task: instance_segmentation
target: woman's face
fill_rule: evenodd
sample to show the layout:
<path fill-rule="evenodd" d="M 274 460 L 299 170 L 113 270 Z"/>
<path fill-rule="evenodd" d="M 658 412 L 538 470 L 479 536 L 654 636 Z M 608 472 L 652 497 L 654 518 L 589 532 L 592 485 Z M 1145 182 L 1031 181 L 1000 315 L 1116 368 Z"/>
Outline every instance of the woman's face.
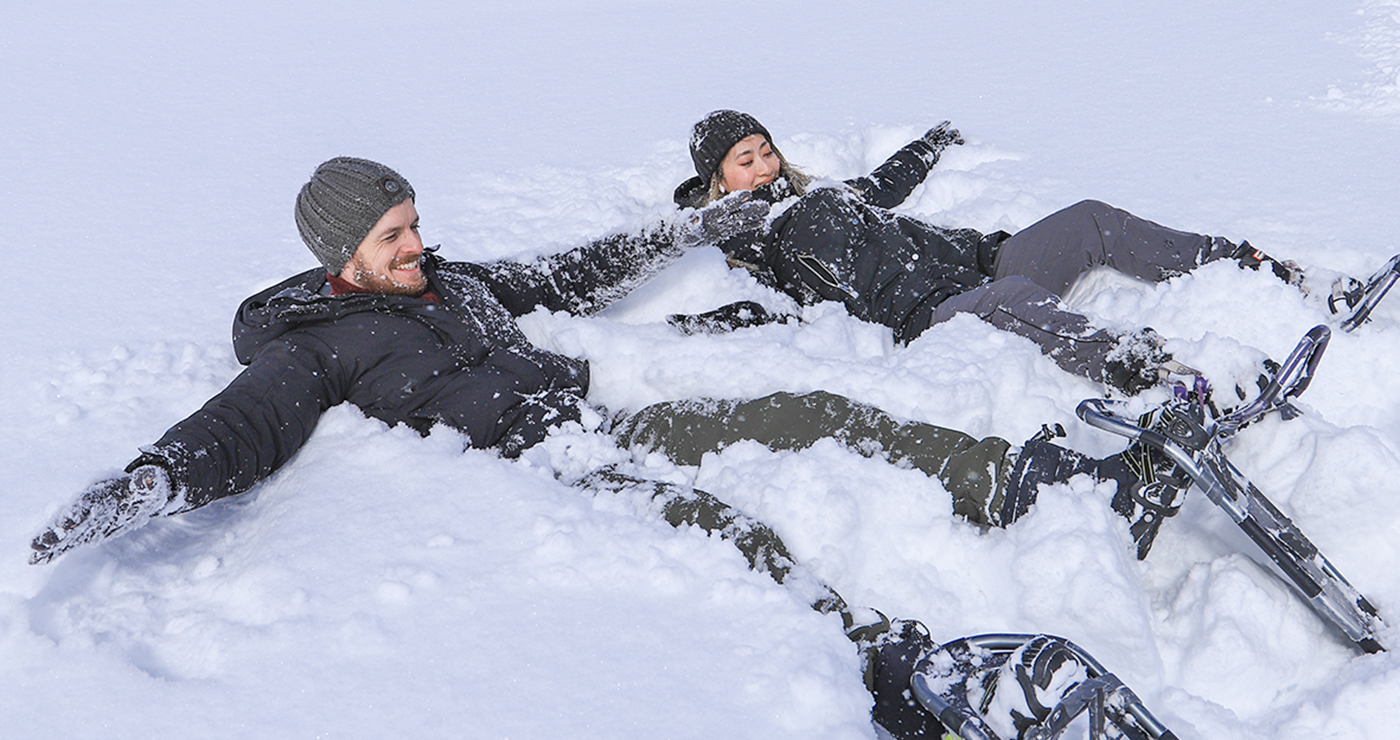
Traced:
<path fill-rule="evenodd" d="M 753 134 L 734 144 L 720 164 L 720 184 L 725 192 L 749 191 L 773 181 L 779 175 L 780 163 L 776 152 L 763 134 Z"/>

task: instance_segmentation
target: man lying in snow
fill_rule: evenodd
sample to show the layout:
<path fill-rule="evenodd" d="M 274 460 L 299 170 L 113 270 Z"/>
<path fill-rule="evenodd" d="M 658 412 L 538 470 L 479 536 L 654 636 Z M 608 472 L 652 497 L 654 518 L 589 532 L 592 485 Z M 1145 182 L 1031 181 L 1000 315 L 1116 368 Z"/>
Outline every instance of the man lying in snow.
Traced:
<path fill-rule="evenodd" d="M 414 191 L 405 178 L 380 163 L 339 157 L 320 165 L 296 199 L 296 221 L 302 238 L 322 265 L 247 298 L 236 315 L 233 342 L 244 371 L 193 415 L 173 426 L 126 467 L 128 475 L 96 483 L 60 512 L 33 541 L 31 562 L 44 564 L 75 547 L 131 531 L 158 516 L 184 512 L 241 492 L 277 471 L 303 446 L 325 410 L 347 401 L 376 419 L 426 432 L 439 423 L 460 431 L 474 448 L 495 448 L 508 458 L 541 441 L 551 429 L 580 419 L 589 380 L 587 363 L 535 347 L 514 320 L 538 307 L 588 314 L 602 309 L 696 244 L 713 243 L 755 226 L 758 217 L 744 197 L 726 199 L 643 234 L 612 236 L 535 262 L 448 262 L 422 247 Z M 1116 482 L 1123 497 L 1142 497 L 1144 486 L 1123 454 L 1096 461 L 1052 444 L 1041 434 L 1019 449 L 998 438 L 979 439 L 921 422 L 901 421 L 868 406 L 822 392 L 801 395 L 777 393 L 757 400 L 660 403 L 612 423 L 623 445 L 657 449 L 694 464 L 703 453 L 749 438 L 779 449 L 799 449 L 833 436 L 865 455 L 882 454 L 938 477 L 954 496 L 958 513 L 986 525 L 1008 524 L 1033 500 L 1037 486 L 1081 473 Z M 737 516 L 707 494 L 656 484 L 666 495 L 668 521 L 708 526 Z M 750 537 L 735 540 L 756 566 L 777 575 L 791 564 L 776 538 Z M 595 491 L 650 484 L 610 469 L 579 482 Z"/>
<path fill-rule="evenodd" d="M 1098 201 L 1084 201 L 1050 215 L 1012 236 L 1000 231 L 986 235 L 969 228 L 943 228 L 891 211 L 922 183 L 947 147 L 964 143 L 961 134 L 945 122 L 899 150 L 868 176 L 840 182 L 816 180 L 787 162 L 762 124 L 749 114 L 718 109 L 694 125 L 689 146 L 697 174 L 677 187 L 674 199 L 681 208 L 702 207 L 735 192 L 752 192 L 757 199 L 774 205 L 774 217 L 760 229 L 743 232 L 720 244 L 732 266 L 748 268 L 763 282 L 806 306 L 823 301 L 842 302 L 853 317 L 890 327 L 897 342 L 910 342 L 931 326 L 962 312 L 975 314 L 996 327 L 1031 339 L 1062 368 L 1134 395 L 1173 373 L 1192 373 L 1162 350 L 1162 338 L 1148 328 L 1126 334 L 1094 327 L 1088 318 L 1069 309 L 1061 300 L 1080 275 L 1103 265 L 1143 280 L 1162 281 L 1216 260 L 1228 259 L 1255 270 L 1266 264 L 1277 277 L 1303 288 L 1303 274 L 1295 263 L 1275 261 L 1246 243 L 1171 229 Z M 1326 288 L 1334 294 L 1333 311 L 1359 301 L 1361 284 L 1347 277 Z"/>

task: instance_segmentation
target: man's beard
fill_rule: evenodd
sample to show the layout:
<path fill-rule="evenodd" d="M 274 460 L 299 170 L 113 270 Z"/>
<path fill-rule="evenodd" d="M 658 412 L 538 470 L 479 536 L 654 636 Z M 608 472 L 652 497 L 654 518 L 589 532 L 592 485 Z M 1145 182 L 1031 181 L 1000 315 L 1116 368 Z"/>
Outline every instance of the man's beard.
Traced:
<path fill-rule="evenodd" d="M 361 287 L 377 293 L 415 297 L 421 296 L 427 291 L 428 285 L 426 277 L 421 270 L 421 261 L 418 280 L 411 283 L 406 283 L 395 280 L 388 275 L 376 271 L 366 265 L 359 258 L 353 258 L 352 262 L 356 283 Z M 391 269 L 398 263 L 391 263 Z"/>

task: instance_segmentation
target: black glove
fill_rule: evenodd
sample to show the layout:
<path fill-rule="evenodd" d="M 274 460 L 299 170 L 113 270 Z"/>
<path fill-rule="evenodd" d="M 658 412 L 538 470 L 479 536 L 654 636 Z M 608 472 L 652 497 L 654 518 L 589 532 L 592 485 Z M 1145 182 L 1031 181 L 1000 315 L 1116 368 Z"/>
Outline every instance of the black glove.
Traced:
<path fill-rule="evenodd" d="M 85 490 L 31 542 L 30 564 L 44 564 L 78 546 L 103 540 L 140 527 L 161 511 L 173 496 L 167 472 L 157 465 L 141 465 L 130 474 L 96 483 Z"/>
<path fill-rule="evenodd" d="M 687 249 L 707 245 L 717 245 L 743 232 L 757 230 L 762 226 L 770 205 L 762 200 L 755 200 L 749 191 L 739 191 L 718 200 L 693 214 L 682 228 L 678 241 L 681 247 Z"/>
<path fill-rule="evenodd" d="M 754 301 L 745 300 L 735 302 L 702 314 L 672 314 L 667 317 L 667 321 L 685 335 L 728 333 L 738 329 L 778 322 L 784 322 L 795 317 L 785 313 L 775 314 L 769 312 L 766 308 Z"/>
<path fill-rule="evenodd" d="M 958 130 L 951 127 L 950 121 L 944 121 L 924 134 L 921 140 L 930 148 L 934 163 L 938 160 L 943 150 L 952 145 L 961 145 L 966 143 Z"/>
<path fill-rule="evenodd" d="M 1104 383 L 1130 396 L 1136 395 L 1149 388 L 1156 386 L 1171 370 L 1172 357 L 1163 347 L 1165 340 L 1150 327 L 1121 335 L 1114 347 L 1106 356 L 1102 379 Z"/>

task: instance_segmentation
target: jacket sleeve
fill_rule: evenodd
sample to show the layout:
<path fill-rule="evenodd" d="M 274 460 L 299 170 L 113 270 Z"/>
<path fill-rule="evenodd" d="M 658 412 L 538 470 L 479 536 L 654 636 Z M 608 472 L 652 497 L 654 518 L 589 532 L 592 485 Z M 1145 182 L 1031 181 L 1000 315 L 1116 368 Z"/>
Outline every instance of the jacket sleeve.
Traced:
<path fill-rule="evenodd" d="M 938 159 L 938 153 L 922 139 L 917 139 L 899 150 L 868 176 L 847 181 L 866 203 L 881 208 L 894 208 L 903 202 L 917 186 L 925 180 Z"/>
<path fill-rule="evenodd" d="M 320 361 L 316 352 L 286 341 L 277 341 L 267 346 L 239 376 L 195 413 L 171 428 L 152 446 L 143 448 L 143 454 L 133 465 L 151 462 L 160 463 L 170 471 L 174 488 L 184 494 L 182 510 L 194 509 L 216 499 L 245 491 L 286 463 L 310 436 L 323 412 L 345 398 L 344 383 Z"/>
<path fill-rule="evenodd" d="M 640 232 L 615 234 L 565 252 L 529 261 L 499 261 L 481 264 L 451 263 L 455 267 L 466 270 L 483 282 L 512 315 L 521 316 L 541 306 L 553 311 L 565 311 L 573 314 L 588 315 L 598 312 L 635 290 L 681 256 L 683 250 L 677 243 L 678 226 L 674 219 L 663 221 Z"/>

